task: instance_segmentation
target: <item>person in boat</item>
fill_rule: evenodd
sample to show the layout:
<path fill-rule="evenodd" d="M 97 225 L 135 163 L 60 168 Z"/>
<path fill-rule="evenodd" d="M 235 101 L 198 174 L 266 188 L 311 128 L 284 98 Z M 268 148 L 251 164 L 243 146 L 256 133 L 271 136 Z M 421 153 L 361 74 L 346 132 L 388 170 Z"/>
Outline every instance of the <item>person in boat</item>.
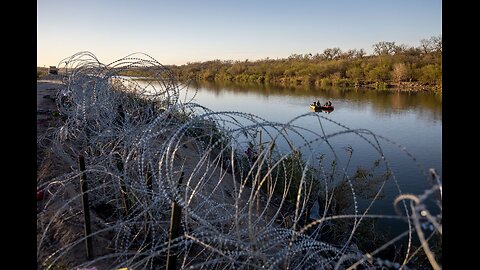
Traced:
<path fill-rule="evenodd" d="M 317 106 L 319 106 L 317 107 L 321 106 L 320 100 L 317 100 L 316 105 Z"/>
<path fill-rule="evenodd" d="M 324 106 L 331 106 L 332 105 L 331 101 L 327 101 Z"/>

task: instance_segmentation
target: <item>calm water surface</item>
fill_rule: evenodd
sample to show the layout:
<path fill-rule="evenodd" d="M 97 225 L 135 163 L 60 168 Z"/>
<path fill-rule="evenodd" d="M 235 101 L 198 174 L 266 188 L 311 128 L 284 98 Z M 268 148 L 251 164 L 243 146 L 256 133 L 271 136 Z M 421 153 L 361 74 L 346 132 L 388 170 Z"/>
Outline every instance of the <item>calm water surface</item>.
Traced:
<path fill-rule="evenodd" d="M 434 167 L 441 174 L 442 138 L 442 100 L 441 95 L 426 93 L 410 93 L 364 90 L 331 89 L 323 90 L 269 87 L 254 85 L 223 85 L 215 83 L 193 84 L 189 89 L 199 89 L 194 101 L 215 111 L 237 111 L 251 113 L 272 121 L 286 122 L 299 115 L 310 112 L 308 105 L 314 100 L 320 100 L 322 104 L 327 100 L 331 100 L 336 109 L 330 113 L 318 112 L 322 115 L 351 128 L 364 128 L 389 139 L 405 147 L 426 168 Z"/>
<path fill-rule="evenodd" d="M 336 109 L 330 113 L 318 112 L 324 116 L 351 128 L 363 128 L 385 137 L 402 146 L 423 166 L 423 171 L 419 169 L 415 162 L 397 147 L 387 143 L 382 142 L 383 150 L 403 193 L 421 194 L 429 185 L 429 178 L 422 172 L 434 167 L 441 176 L 442 170 L 442 95 L 427 93 L 416 93 L 384 91 L 335 89 L 317 90 L 305 88 L 289 88 L 252 85 L 244 85 L 209 83 L 195 83 L 188 88 L 199 90 L 193 101 L 216 111 L 237 111 L 255 114 L 271 121 L 286 122 L 299 115 L 311 112 L 308 105 L 314 100 L 320 100 L 322 104 L 328 100 L 332 101 Z M 394 214 L 392 202 L 399 192 L 391 181 L 385 188 L 385 195 L 383 199 L 376 202 L 373 210 L 375 213 Z M 353 146 L 356 157 L 360 159 L 379 154 L 371 151 L 371 147 L 365 147 L 365 143 L 359 144 L 357 136 L 347 136 L 337 143 Z M 397 224 L 389 227 L 392 232 L 398 233 L 404 230 L 406 225 Z M 311 129 L 313 123 L 309 123 L 313 118 L 305 118 L 297 124 Z M 390 221 L 382 221 L 385 225 Z"/>
<path fill-rule="evenodd" d="M 253 85 L 225 84 L 203 82 L 190 84 L 184 102 L 191 101 L 202 105 L 214 111 L 232 111 L 250 113 L 271 121 L 285 123 L 302 114 L 311 113 L 309 105 L 313 100 L 320 100 L 323 105 L 329 99 L 336 109 L 330 113 L 320 112 L 317 113 L 352 129 L 367 129 L 392 141 L 401 146 L 393 145 L 384 141 L 380 141 L 383 151 L 402 193 L 422 194 L 430 185 L 432 180 L 426 172 L 433 167 L 441 176 L 442 170 L 442 95 L 421 92 L 417 93 L 382 91 L 363 89 L 328 89 L 294 88 Z M 372 160 L 378 159 L 380 154 L 356 135 L 336 136 L 330 142 L 338 149 L 351 145 L 355 151 L 351 163 L 366 168 L 372 167 Z M 395 215 L 392 201 L 400 194 L 394 181 L 387 181 L 383 191 L 383 197 L 376 201 L 369 214 L 378 214 Z M 378 221 L 379 227 L 393 235 L 399 234 L 407 229 L 407 224 L 403 221 L 383 219 Z M 305 117 L 295 122 L 299 126 L 320 132 L 317 118 Z M 328 134 L 340 127 L 328 124 L 324 126 Z M 360 212 L 370 201 L 359 203 Z M 313 139 L 314 135 L 303 134 L 309 139 Z M 399 149 L 404 148 L 411 156 Z M 196 89 L 196 96 L 191 100 Z M 416 161 L 412 161 L 412 155 Z M 298 141 L 297 145 L 303 142 Z"/>

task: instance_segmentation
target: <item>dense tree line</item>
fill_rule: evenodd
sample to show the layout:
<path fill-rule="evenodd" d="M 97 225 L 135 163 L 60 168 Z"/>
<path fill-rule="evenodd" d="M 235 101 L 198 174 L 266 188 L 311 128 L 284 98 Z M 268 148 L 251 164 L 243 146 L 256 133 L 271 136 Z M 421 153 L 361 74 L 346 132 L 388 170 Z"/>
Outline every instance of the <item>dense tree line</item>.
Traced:
<path fill-rule="evenodd" d="M 265 59 L 250 61 L 215 60 L 211 61 L 190 63 L 180 66 L 171 66 L 180 80 L 190 80 L 227 81 L 243 83 L 252 82 L 263 84 L 298 85 L 314 85 L 322 87 L 333 86 L 366 86 L 380 89 L 391 87 L 415 87 L 419 89 L 441 90 L 442 80 L 442 38 L 439 36 L 421 40 L 419 47 L 410 47 L 406 45 L 383 41 L 373 45 L 373 55 L 367 55 L 364 49 L 352 49 L 344 52 L 339 48 L 327 48 L 321 53 L 293 54 L 283 59 Z"/>

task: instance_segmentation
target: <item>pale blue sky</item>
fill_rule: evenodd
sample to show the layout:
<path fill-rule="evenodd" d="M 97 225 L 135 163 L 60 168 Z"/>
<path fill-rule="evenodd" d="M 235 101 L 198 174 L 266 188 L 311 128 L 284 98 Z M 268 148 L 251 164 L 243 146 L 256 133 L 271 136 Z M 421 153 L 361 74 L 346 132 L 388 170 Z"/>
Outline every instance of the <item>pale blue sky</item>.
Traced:
<path fill-rule="evenodd" d="M 442 34 L 442 0 L 373 0 L 289 1 L 277 0 L 273 1 L 249 0 L 238 1 L 180 0 L 165 1 L 161 0 L 128 1 L 124 0 L 83 0 L 79 1 L 61 0 L 37 0 L 37 66 L 57 65 L 60 60 L 77 52 L 86 50 L 94 53 L 101 62 L 106 64 L 134 52 L 145 52 L 163 64 L 184 64 L 188 62 L 222 59 L 243 60 L 248 59 L 253 60 L 265 58 L 285 58 L 294 53 L 320 53 L 326 48 L 339 47 L 343 50 L 361 47 L 371 54 L 373 44 L 380 41 L 392 41 L 409 45 L 418 46 L 421 39 Z"/>

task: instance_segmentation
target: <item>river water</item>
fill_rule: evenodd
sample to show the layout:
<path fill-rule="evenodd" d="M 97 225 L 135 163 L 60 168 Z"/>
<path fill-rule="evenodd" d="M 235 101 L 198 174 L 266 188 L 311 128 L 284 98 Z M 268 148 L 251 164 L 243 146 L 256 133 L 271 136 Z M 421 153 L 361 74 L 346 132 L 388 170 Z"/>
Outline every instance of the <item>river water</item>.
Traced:
<path fill-rule="evenodd" d="M 181 91 L 182 102 L 195 102 L 214 111 L 237 112 L 249 113 L 271 121 L 285 123 L 300 115 L 309 113 L 316 114 L 352 129 L 366 129 L 387 139 L 380 142 L 381 149 L 395 177 L 394 181 L 388 181 L 382 190 L 382 197 L 376 200 L 369 211 L 370 214 L 395 215 L 393 202 L 398 195 L 407 193 L 419 195 L 432 185 L 432 178 L 428 172 L 431 167 L 441 176 L 442 172 L 442 95 L 423 92 L 404 92 L 380 91 L 369 89 L 344 89 L 340 88 L 318 89 L 307 87 L 278 87 L 268 85 L 203 82 L 194 82 L 189 84 L 187 94 Z M 372 151 L 373 147 L 357 136 L 348 135 L 344 136 L 336 136 L 329 141 L 333 148 L 352 146 L 352 165 L 368 168 L 379 155 L 378 151 Z M 409 229 L 406 222 L 389 218 L 377 220 L 378 227 L 392 237 Z M 317 117 L 304 117 L 294 122 L 301 127 L 318 132 L 324 127 L 326 133 L 332 133 L 340 128 L 335 125 L 328 125 L 328 120 L 320 128 Z M 323 104 L 327 101 L 331 101 L 335 109 L 329 112 L 312 112 L 308 105 L 317 99 Z M 366 200 L 365 202 L 359 201 L 359 214 L 373 200 Z M 304 133 L 306 139 L 315 139 L 310 134 Z M 426 205 L 431 206 L 437 202 L 433 200 Z M 439 206 L 433 206 L 433 213 L 438 210 Z"/>
<path fill-rule="evenodd" d="M 399 195 L 398 186 L 402 193 L 420 194 L 432 184 L 427 171 L 433 167 L 441 177 L 442 170 L 442 95 L 422 92 L 403 92 L 379 91 L 368 89 L 325 89 L 277 87 L 260 85 L 223 84 L 208 82 L 190 84 L 189 90 L 198 90 L 193 101 L 216 111 L 237 111 L 254 114 L 271 121 L 286 122 L 299 115 L 311 112 L 309 105 L 313 100 L 319 100 L 323 104 L 328 100 L 332 102 L 335 109 L 330 112 L 316 112 L 327 118 L 353 129 L 367 129 L 390 140 L 396 144 L 382 143 L 383 150 L 399 184 L 389 183 L 385 186 L 383 198 L 375 203 L 372 213 L 395 214 L 393 207 L 393 200 Z M 358 136 L 346 136 L 338 139 L 340 144 L 353 146 L 357 162 L 379 153 L 372 153 L 371 148 L 358 143 Z M 400 233 L 406 229 L 406 224 L 385 220 L 379 222 L 388 231 L 395 234 Z M 310 123 L 311 117 L 298 121 L 298 125 L 308 128 L 315 127 L 314 123 Z"/>

